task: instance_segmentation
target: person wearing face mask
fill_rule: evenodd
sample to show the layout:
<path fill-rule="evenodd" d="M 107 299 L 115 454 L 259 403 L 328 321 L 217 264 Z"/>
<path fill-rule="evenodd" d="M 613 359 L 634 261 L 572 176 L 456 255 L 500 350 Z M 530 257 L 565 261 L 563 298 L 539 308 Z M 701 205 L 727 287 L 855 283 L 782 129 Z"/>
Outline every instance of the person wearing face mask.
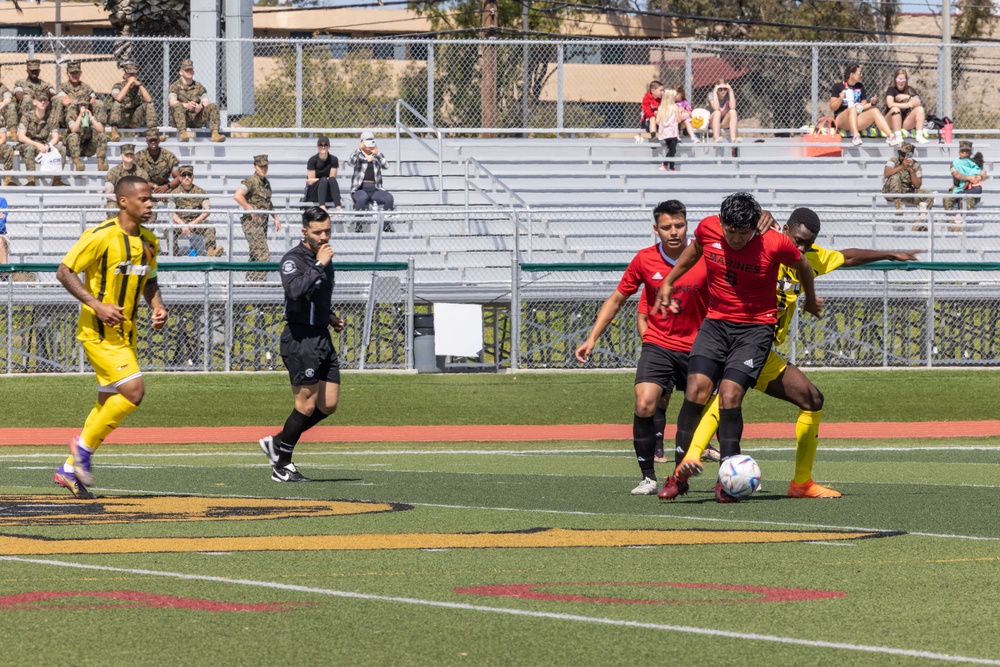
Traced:
<path fill-rule="evenodd" d="M 915 142 L 925 144 L 929 142 L 924 127 L 926 113 L 918 94 L 909 84 L 906 70 L 901 68 L 896 70 L 894 77 L 885 94 L 886 108 L 885 117 L 894 133 L 898 138 L 902 139 L 902 130 L 915 130 Z"/>
<path fill-rule="evenodd" d="M 351 154 L 347 164 L 353 168 L 351 191 L 355 210 L 365 210 L 375 205 L 380 205 L 384 211 L 394 210 L 394 196 L 383 188 L 382 173 L 388 162 L 380 152 L 372 132 L 367 130 L 361 134 L 360 146 Z M 390 232 L 394 231 L 390 223 L 386 222 L 382 231 Z M 361 231 L 360 222 L 354 231 Z"/>

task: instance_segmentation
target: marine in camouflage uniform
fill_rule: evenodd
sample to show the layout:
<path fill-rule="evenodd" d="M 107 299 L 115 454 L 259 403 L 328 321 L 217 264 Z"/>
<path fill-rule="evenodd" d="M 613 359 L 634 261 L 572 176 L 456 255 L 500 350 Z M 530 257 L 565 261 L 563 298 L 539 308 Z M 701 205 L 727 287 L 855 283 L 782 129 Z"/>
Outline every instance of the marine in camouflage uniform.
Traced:
<path fill-rule="evenodd" d="M 94 115 L 90 110 L 90 98 L 80 98 L 66 108 L 74 108 L 73 119 L 69 124 L 66 145 L 67 153 L 78 171 L 84 171 L 83 156 L 91 157 L 96 155 L 98 162 L 98 171 L 107 170 L 107 136 L 104 131 L 104 125 Z M 87 108 L 88 116 L 80 118 L 80 108 Z"/>
<path fill-rule="evenodd" d="M 168 103 L 170 107 L 171 121 L 178 131 L 180 141 L 185 142 L 193 137 L 193 132 L 189 132 L 188 128 L 203 127 L 207 122 L 212 132 L 211 142 L 225 142 L 226 137 L 220 133 L 220 117 L 218 104 L 210 102 L 205 87 L 193 79 L 194 72 L 192 60 L 186 59 L 181 61 L 179 68 L 180 77 L 168 87 Z M 189 103 L 201 104 L 202 108 L 197 111 L 184 107 Z"/>
<path fill-rule="evenodd" d="M 27 77 L 15 81 L 13 92 L 14 96 L 18 101 L 17 111 L 19 118 L 32 110 L 31 101 L 38 95 L 45 94 L 51 97 L 56 95 L 57 91 L 51 84 L 39 78 L 41 63 L 36 59 L 31 59 L 26 62 Z"/>
<path fill-rule="evenodd" d="M 148 179 L 154 186 L 154 194 L 162 194 L 181 185 L 179 170 L 180 163 L 178 158 L 170 151 L 159 147 L 160 136 L 157 127 L 150 127 L 145 134 L 147 148 L 138 152 L 135 156 L 136 164 L 148 174 Z"/>
<path fill-rule="evenodd" d="M 947 197 L 943 199 L 943 209 L 950 211 L 956 208 L 960 211 L 964 209 L 971 210 L 977 206 L 981 201 L 981 197 L 967 197 L 963 199 L 956 197 Z M 960 140 L 959 156 L 962 157 L 962 152 L 967 153 L 966 157 L 971 157 L 973 148 L 973 141 L 965 140 Z M 964 188 L 965 182 L 955 177 L 956 170 L 952 167 L 951 172 L 953 180 L 953 188 L 949 191 L 955 194 L 960 194 L 965 190 L 961 189 L 956 193 L 955 188 Z M 985 178 L 985 171 L 982 176 Z M 950 228 L 954 231 L 956 228 Z"/>
<path fill-rule="evenodd" d="M 135 144 L 127 143 L 120 146 L 120 151 L 122 163 L 114 167 L 107 172 L 105 180 L 105 192 L 111 195 L 109 200 L 114 208 L 118 207 L 113 195 L 115 187 L 121 178 L 125 176 L 137 176 L 148 181 L 149 177 L 145 170 L 139 168 L 134 159 L 135 153 Z"/>
<path fill-rule="evenodd" d="M 931 191 L 916 188 L 913 183 L 914 176 L 918 181 L 922 181 L 922 167 L 915 159 L 909 169 L 905 167 L 904 161 L 912 156 L 914 149 L 913 145 L 905 141 L 899 148 L 897 155 L 891 158 L 886 165 L 886 170 L 903 168 L 886 178 L 881 191 L 886 194 L 922 194 L 931 195 Z M 934 200 L 933 196 L 914 198 L 887 197 L 886 200 L 894 204 L 896 210 L 901 211 L 903 206 L 918 206 L 922 203 L 926 204 L 926 208 L 930 208 Z"/>
<path fill-rule="evenodd" d="M 18 104 L 12 92 L 6 85 L 0 84 L 0 101 L 2 112 L 3 127 L 10 133 L 9 141 L 13 142 L 17 140 L 16 133 L 18 122 Z"/>
<path fill-rule="evenodd" d="M 80 62 L 72 61 L 66 65 L 67 81 L 59 86 L 54 103 L 59 104 L 63 114 L 60 126 L 68 129 L 69 125 L 76 120 L 79 110 L 76 100 L 87 100 L 93 117 L 97 119 L 101 125 L 107 124 L 107 108 L 97 96 L 92 87 L 81 81 L 82 68 Z"/>
<path fill-rule="evenodd" d="M 206 191 L 193 183 L 194 170 L 192 165 L 183 165 L 178 169 L 181 176 L 181 185 L 169 192 L 174 196 L 172 205 L 176 210 L 173 215 L 174 226 L 189 226 L 192 234 L 197 234 L 203 237 L 205 243 L 206 255 L 214 257 L 224 255 L 224 248 L 217 246 L 216 232 L 214 226 L 205 223 L 204 219 L 199 222 L 195 222 L 208 212 L 208 196 Z M 173 251 L 176 256 L 181 254 L 178 245 L 178 236 L 175 231 L 174 238 Z M 185 187 L 191 178 L 190 187 Z"/>
<path fill-rule="evenodd" d="M 6 126 L 0 126 L 0 164 L 5 171 L 13 171 L 13 163 L 14 151 L 11 144 L 16 141 L 16 137 L 11 137 Z M 10 186 L 14 185 L 14 180 L 12 176 L 7 176 L 4 180 L 4 186 Z"/>
<path fill-rule="evenodd" d="M 28 141 L 22 141 L 19 149 L 25 168 L 30 172 L 34 172 L 36 168 L 35 158 L 40 153 L 39 149 L 35 144 L 56 144 L 56 148 L 64 158 L 64 149 L 59 138 L 58 118 L 59 114 L 51 105 L 48 95 L 43 94 L 32 99 L 32 111 L 21 116 L 18 128 L 20 140 L 22 132 Z M 61 177 L 57 176 L 53 178 L 53 185 L 63 185 Z M 26 185 L 35 185 L 34 176 L 30 176 Z"/>
<path fill-rule="evenodd" d="M 273 210 L 271 186 L 266 176 L 269 163 L 267 155 L 256 155 L 254 159 L 255 174 L 243 180 L 234 197 L 240 206 L 254 210 Z M 245 213 L 241 218 L 241 225 L 249 246 L 249 262 L 268 262 L 270 257 L 267 241 L 268 215 L 261 213 Z M 264 281 L 266 274 L 260 271 L 247 271 L 246 278 L 250 281 Z M 275 215 L 276 227 L 280 232 L 280 222 Z"/>
<path fill-rule="evenodd" d="M 143 92 L 152 99 L 142 83 L 137 80 L 138 68 L 134 63 L 126 63 L 123 67 L 125 76 L 121 82 L 116 83 L 112 90 L 113 101 L 111 107 L 109 122 L 112 127 L 111 141 L 117 141 L 121 138 L 118 132 L 118 127 L 135 128 L 144 125 L 151 127 L 158 125 L 157 112 L 152 102 L 146 102 Z M 135 82 L 123 94 L 123 91 L 131 78 L 135 78 Z"/>

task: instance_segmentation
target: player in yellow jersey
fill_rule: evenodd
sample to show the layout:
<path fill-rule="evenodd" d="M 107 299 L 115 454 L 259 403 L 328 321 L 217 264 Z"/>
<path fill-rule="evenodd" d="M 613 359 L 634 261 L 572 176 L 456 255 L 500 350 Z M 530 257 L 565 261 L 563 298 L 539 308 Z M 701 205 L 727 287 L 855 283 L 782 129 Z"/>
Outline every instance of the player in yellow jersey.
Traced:
<path fill-rule="evenodd" d="M 800 409 L 796 424 L 796 457 L 794 477 L 789 486 L 788 496 L 795 498 L 836 498 L 842 495 L 835 490 L 816 483 L 811 478 L 818 442 L 818 433 L 824 401 L 822 393 L 797 367 L 789 363 L 772 348 L 754 388 L 768 395 L 791 403 Z M 781 231 L 790 238 L 810 264 L 817 278 L 842 266 L 860 266 L 878 261 L 915 261 L 921 250 L 889 252 L 851 248 L 841 251 L 830 250 L 813 245 L 821 229 L 819 217 L 810 208 L 795 209 Z M 701 473 L 700 455 L 718 428 L 719 414 L 718 396 L 714 396 L 706 408 L 686 456 L 678 468 L 677 474 L 685 478 Z M 778 320 L 775 329 L 774 346 L 784 343 L 795 309 L 800 287 L 796 271 L 784 265 L 779 270 L 777 290 L 778 302 Z"/>
<path fill-rule="evenodd" d="M 136 323 L 140 296 L 144 297 L 152 310 L 152 327 L 159 329 L 165 324 L 167 315 L 156 279 L 158 240 L 154 233 L 141 225 L 152 217 L 154 204 L 149 184 L 145 179 L 128 175 L 116 183 L 115 199 L 119 207 L 118 216 L 84 232 L 63 259 L 57 271 L 57 278 L 67 291 L 82 303 L 77 335 L 98 377 L 98 399 L 86 420 L 82 433 L 70 442 L 70 458 L 55 472 L 55 482 L 66 488 L 77 498 L 94 498 L 87 487 L 92 484 L 91 455 L 124 418 L 138 407 L 144 395 L 144 384 L 136 358 Z M 84 273 L 84 281 L 80 280 L 78 273 Z"/>

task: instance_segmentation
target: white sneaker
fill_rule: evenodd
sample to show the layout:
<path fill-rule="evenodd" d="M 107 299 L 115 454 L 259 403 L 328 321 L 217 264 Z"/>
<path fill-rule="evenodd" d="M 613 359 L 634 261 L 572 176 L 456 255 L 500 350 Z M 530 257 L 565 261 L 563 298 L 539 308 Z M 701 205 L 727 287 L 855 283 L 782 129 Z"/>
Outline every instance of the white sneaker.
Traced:
<path fill-rule="evenodd" d="M 696 137 L 692 137 L 691 140 L 691 142 L 695 144 L 700 143 L 700 140 Z"/>
<path fill-rule="evenodd" d="M 720 144 L 725 142 L 723 141 L 725 141 L 723 137 L 719 137 L 715 139 L 715 143 Z"/>
<path fill-rule="evenodd" d="M 895 135 L 892 135 L 886 139 L 886 144 L 891 147 L 899 146 L 903 143 L 902 138 Z"/>
<path fill-rule="evenodd" d="M 863 141 L 861 137 L 861 136 L 857 134 L 853 136 L 852 143 L 854 146 L 858 146 L 862 145 Z"/>
<path fill-rule="evenodd" d="M 926 135 L 923 131 L 917 131 L 915 135 L 915 141 L 920 144 L 928 144 L 929 140 Z"/>
<path fill-rule="evenodd" d="M 636 144 L 640 144 L 644 143 L 645 139 L 644 138 L 641 134 L 636 134 L 635 137 L 635 142 Z"/>
<path fill-rule="evenodd" d="M 643 495 L 653 495 L 658 493 L 658 484 L 657 480 L 647 477 L 642 480 L 639 485 L 632 489 L 630 493 L 634 496 Z"/>
<path fill-rule="evenodd" d="M 741 143 L 743 142 L 743 138 L 742 137 L 738 137 L 732 142 L 735 143 Z"/>

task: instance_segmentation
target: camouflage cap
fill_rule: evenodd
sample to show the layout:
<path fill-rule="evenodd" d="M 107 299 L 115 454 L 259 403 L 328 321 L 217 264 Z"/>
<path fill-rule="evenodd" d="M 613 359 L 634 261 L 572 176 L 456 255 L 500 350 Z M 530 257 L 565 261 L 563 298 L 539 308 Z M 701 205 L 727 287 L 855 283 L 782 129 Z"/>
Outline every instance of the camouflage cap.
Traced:
<path fill-rule="evenodd" d="M 120 145 L 120 153 L 123 155 L 135 155 L 135 145 L 131 143 L 125 143 Z"/>
<path fill-rule="evenodd" d="M 36 59 L 30 59 L 26 61 L 26 66 L 27 70 L 32 71 L 40 71 L 41 65 L 40 60 Z"/>
<path fill-rule="evenodd" d="M 973 148 L 973 143 L 969 140 L 961 140 L 959 143 L 959 151 L 965 151 L 972 152 Z"/>
<path fill-rule="evenodd" d="M 265 167 L 269 165 L 268 155 L 264 154 L 260 155 L 257 155 L 253 158 L 255 166 L 260 166 Z"/>
<path fill-rule="evenodd" d="M 66 66 L 67 73 L 77 73 L 82 72 L 81 63 L 77 61 L 69 61 Z"/>
<path fill-rule="evenodd" d="M 898 149 L 899 153 L 910 155 L 914 152 L 914 145 L 908 142 L 903 142 Z"/>
<path fill-rule="evenodd" d="M 190 59 L 185 59 L 180 61 L 179 70 L 184 71 L 191 69 L 192 71 L 194 68 L 193 61 Z"/>
<path fill-rule="evenodd" d="M 123 64 L 122 68 L 126 74 L 138 74 L 138 68 L 136 64 L 131 62 L 126 62 L 128 63 Z"/>
<path fill-rule="evenodd" d="M 179 168 L 179 174 L 183 176 L 184 175 L 189 175 L 194 176 L 194 169 L 193 165 L 181 165 Z"/>
<path fill-rule="evenodd" d="M 150 140 L 154 139 L 158 141 L 160 138 L 160 133 L 157 127 L 151 127 L 147 129 L 144 136 L 146 140 Z"/>

